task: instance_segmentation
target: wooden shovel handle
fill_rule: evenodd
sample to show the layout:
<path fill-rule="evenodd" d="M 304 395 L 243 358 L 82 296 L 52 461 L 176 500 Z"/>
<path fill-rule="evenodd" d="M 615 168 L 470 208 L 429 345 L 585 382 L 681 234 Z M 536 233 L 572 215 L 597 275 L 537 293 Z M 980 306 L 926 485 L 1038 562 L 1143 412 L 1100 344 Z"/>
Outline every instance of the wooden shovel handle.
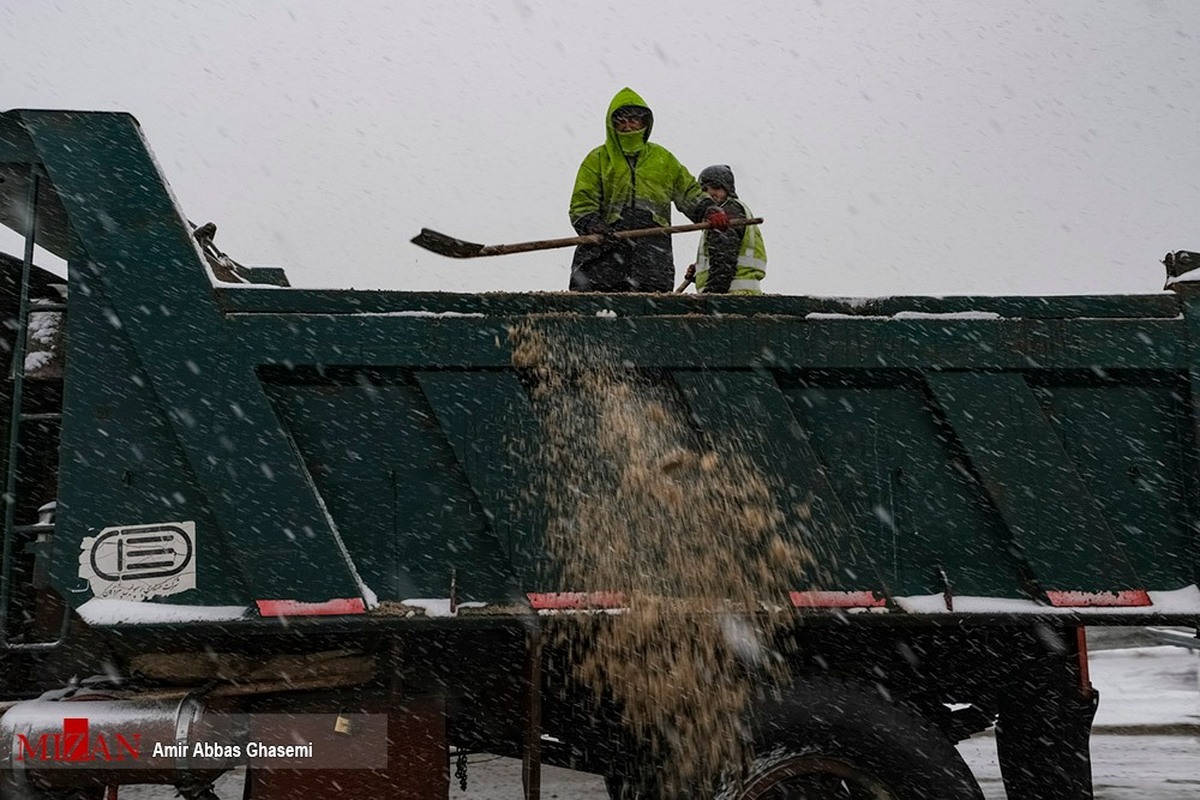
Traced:
<path fill-rule="evenodd" d="M 601 244 L 606 238 L 606 234 L 588 234 L 580 236 L 558 239 L 534 241 L 512 244 L 484 246 L 479 256 L 498 255 L 589 244 Z M 706 230 L 713 226 L 708 222 L 662 227 L 655 227 L 614 232 L 607 235 L 620 239 L 632 239 Z M 730 220 L 729 226 L 736 227 L 763 223 L 763 218 L 736 218 Z"/>
<path fill-rule="evenodd" d="M 451 258 L 468 258 L 509 254 L 590 244 L 600 244 L 609 236 L 621 239 L 631 239 L 652 236 L 658 236 L 709 229 L 713 225 L 707 221 L 693 224 L 663 227 L 656 227 L 614 232 L 610 234 L 593 234 L 557 239 L 532 241 L 512 244 L 484 245 L 458 239 L 426 228 L 410 241 L 425 249 Z M 762 218 L 736 218 L 729 221 L 731 228 L 762 223 Z"/>

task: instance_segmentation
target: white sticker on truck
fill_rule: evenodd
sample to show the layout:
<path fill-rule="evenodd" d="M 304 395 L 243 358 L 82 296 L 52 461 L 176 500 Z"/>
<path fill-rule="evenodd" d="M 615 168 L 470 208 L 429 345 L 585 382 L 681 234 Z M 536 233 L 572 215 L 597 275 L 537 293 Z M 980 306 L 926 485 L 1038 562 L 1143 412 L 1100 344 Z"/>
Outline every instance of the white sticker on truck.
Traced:
<path fill-rule="evenodd" d="M 101 530 L 99 535 L 82 539 L 78 576 L 88 581 L 94 597 L 138 601 L 160 596 L 173 595 L 196 587 L 196 541 L 195 522 L 188 521 L 112 527 Z"/>

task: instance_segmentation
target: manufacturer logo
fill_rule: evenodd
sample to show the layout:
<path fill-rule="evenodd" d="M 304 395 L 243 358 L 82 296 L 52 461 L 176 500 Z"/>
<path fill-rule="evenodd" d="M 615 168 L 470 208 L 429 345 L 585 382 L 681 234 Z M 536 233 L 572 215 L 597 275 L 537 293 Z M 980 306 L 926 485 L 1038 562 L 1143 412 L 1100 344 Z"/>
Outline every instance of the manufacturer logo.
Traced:
<path fill-rule="evenodd" d="M 174 594 L 195 588 L 196 538 L 194 521 L 104 528 L 96 537 L 85 537 L 81 543 L 79 577 L 88 581 L 96 598 L 138 600 Z"/>

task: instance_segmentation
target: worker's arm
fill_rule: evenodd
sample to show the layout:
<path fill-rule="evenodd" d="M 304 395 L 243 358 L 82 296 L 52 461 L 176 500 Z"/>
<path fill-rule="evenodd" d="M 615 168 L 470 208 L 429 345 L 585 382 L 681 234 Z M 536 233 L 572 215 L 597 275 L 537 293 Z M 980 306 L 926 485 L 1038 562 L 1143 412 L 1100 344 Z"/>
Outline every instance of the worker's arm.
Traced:
<path fill-rule="evenodd" d="M 580 235 L 602 232 L 607 221 L 604 217 L 602 205 L 603 201 L 600 168 L 601 154 L 598 148 L 587 155 L 580 165 L 572 193 L 569 209 L 571 224 Z"/>
<path fill-rule="evenodd" d="M 723 231 L 712 229 L 705 232 L 709 259 L 709 272 L 704 289 L 704 293 L 728 293 L 736 272 L 738 258 L 745 232 L 744 226 L 730 227 Z M 744 208 L 736 200 L 730 199 L 725 203 L 724 208 L 730 219 L 746 218 Z"/>

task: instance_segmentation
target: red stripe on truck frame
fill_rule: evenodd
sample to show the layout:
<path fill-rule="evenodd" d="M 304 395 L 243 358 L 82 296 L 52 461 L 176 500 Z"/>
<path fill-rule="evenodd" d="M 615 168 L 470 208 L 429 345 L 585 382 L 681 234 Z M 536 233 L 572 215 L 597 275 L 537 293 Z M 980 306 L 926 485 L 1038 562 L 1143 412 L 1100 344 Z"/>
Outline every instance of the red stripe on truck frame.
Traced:
<path fill-rule="evenodd" d="M 527 593 L 527 597 L 533 609 L 538 610 L 570 610 L 593 609 L 612 609 L 626 606 L 626 599 L 624 594 L 619 592 L 551 592 L 547 593 Z"/>
<path fill-rule="evenodd" d="M 257 600 L 256 604 L 259 612 L 262 616 L 308 616 L 361 614 L 366 612 L 365 602 L 360 598 L 338 598 L 322 602 L 308 602 L 292 600 Z"/>
<path fill-rule="evenodd" d="M 1146 591 L 1142 589 L 1133 589 L 1107 592 L 1096 592 L 1053 590 L 1046 591 L 1046 595 L 1052 605 L 1056 607 L 1098 607 L 1149 606 L 1153 604 Z"/>
<path fill-rule="evenodd" d="M 798 608 L 843 608 L 866 607 L 882 607 L 886 605 L 886 600 L 878 593 L 869 590 L 859 591 L 793 591 L 789 593 L 792 605 Z"/>

